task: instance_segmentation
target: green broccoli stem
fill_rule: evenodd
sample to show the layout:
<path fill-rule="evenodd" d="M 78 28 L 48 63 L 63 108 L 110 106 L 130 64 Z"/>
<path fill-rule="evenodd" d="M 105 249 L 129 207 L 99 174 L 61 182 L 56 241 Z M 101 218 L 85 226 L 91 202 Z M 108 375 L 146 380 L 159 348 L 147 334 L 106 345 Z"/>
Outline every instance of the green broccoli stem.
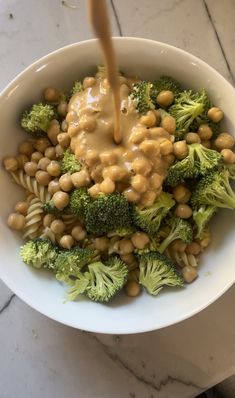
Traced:
<path fill-rule="evenodd" d="M 158 249 L 159 253 L 164 253 L 164 252 L 171 242 L 172 242 L 178 238 L 178 234 L 177 230 L 175 230 L 169 234 L 160 245 Z"/>

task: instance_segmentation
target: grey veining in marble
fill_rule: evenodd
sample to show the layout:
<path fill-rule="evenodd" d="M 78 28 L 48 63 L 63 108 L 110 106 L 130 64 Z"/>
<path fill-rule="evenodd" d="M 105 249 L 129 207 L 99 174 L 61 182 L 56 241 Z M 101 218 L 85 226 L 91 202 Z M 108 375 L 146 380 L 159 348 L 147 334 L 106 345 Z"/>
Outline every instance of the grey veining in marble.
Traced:
<path fill-rule="evenodd" d="M 4 284 L 0 282 L 0 398 L 65 398 L 189 398 L 235 373 L 235 324 L 234 315 L 235 287 L 231 288 L 223 297 L 207 309 L 193 318 L 172 327 L 146 334 L 129 336 L 118 336 L 96 335 L 72 329 L 56 323 L 37 313 L 20 301 Z M 111 0 L 109 4 L 114 35 L 139 36 L 166 42 L 184 49 L 200 57 L 214 67 L 233 84 L 235 74 L 235 61 L 234 48 L 235 38 L 234 27 L 235 13 L 234 0 Z M 7 0 L 0 0 L 0 85 L 1 89 L 18 73 L 36 59 L 64 45 L 77 41 L 91 38 L 93 35 L 86 19 L 86 9 L 85 0 L 67 0 L 65 6 L 61 0 Z"/>

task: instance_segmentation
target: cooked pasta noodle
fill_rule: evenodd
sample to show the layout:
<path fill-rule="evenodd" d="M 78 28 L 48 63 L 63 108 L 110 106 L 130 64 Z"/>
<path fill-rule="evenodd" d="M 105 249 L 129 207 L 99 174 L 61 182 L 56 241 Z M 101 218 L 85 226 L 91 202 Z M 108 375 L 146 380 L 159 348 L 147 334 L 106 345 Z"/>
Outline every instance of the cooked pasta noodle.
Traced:
<path fill-rule="evenodd" d="M 51 196 L 48 191 L 46 187 L 39 184 L 34 177 L 31 177 L 25 174 L 22 170 L 17 170 L 19 171 L 11 172 L 11 174 L 15 182 L 19 185 L 20 185 L 32 193 L 37 197 L 41 200 L 40 201 L 44 203 L 50 200 Z"/>
<path fill-rule="evenodd" d="M 73 227 L 74 227 L 78 222 L 77 218 L 73 215 L 69 214 L 63 214 L 61 217 L 61 218 L 65 225 L 65 232 L 71 232 Z"/>
<path fill-rule="evenodd" d="M 43 216 L 42 202 L 36 197 L 32 195 L 33 196 L 30 201 L 26 216 L 25 217 L 25 225 L 23 231 L 23 239 L 33 239 L 39 236 L 40 236 L 41 232 Z"/>
<path fill-rule="evenodd" d="M 46 238 L 50 240 L 51 242 L 56 243 L 56 242 L 58 239 L 58 238 L 54 232 L 48 227 L 45 227 L 41 232 L 40 237 L 42 238 Z"/>

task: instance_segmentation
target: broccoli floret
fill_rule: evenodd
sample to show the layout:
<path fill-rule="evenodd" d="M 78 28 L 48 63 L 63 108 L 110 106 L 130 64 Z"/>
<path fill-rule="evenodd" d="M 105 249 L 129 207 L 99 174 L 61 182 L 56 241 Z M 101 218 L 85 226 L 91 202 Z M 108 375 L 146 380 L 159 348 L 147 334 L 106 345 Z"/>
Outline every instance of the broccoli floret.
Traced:
<path fill-rule="evenodd" d="M 60 216 L 60 215 L 65 213 L 66 211 L 66 209 L 60 210 L 56 207 L 52 199 L 48 201 L 44 203 L 43 203 L 42 207 L 44 211 L 45 212 L 50 214 L 54 214 L 56 216 Z"/>
<path fill-rule="evenodd" d="M 67 149 L 64 153 L 60 159 L 60 163 L 61 173 L 63 174 L 67 173 L 72 174 L 81 170 L 81 166 L 80 162 L 76 159 L 75 154 L 69 149 Z"/>
<path fill-rule="evenodd" d="M 97 251 L 90 249 L 83 249 L 79 247 L 75 247 L 68 250 L 60 251 L 55 260 L 54 266 L 54 270 L 56 274 L 57 279 L 63 281 L 67 281 L 67 278 L 76 278 L 80 273 L 82 268 L 90 263 L 94 261 L 97 256 Z"/>
<path fill-rule="evenodd" d="M 135 231 L 136 233 L 136 228 L 132 225 L 128 225 L 130 226 L 120 228 L 114 231 L 108 233 L 107 236 L 110 237 L 116 237 L 114 236 L 124 237 L 133 234 Z"/>
<path fill-rule="evenodd" d="M 210 205 L 215 207 L 233 209 L 235 208 L 235 193 L 232 188 L 229 181 L 230 175 L 228 170 L 225 169 L 221 170 L 215 170 L 210 172 L 206 175 L 199 181 L 194 190 L 191 199 L 191 203 L 194 208 L 198 208 L 203 205 Z"/>
<path fill-rule="evenodd" d="M 181 240 L 185 243 L 189 244 L 192 242 L 193 236 L 193 232 L 191 224 L 187 221 L 183 219 L 176 217 L 172 217 L 165 221 L 165 224 L 171 228 L 171 229 L 168 235 L 159 246 L 158 251 L 161 253 L 163 253 L 169 245 L 172 242 L 177 239 Z"/>
<path fill-rule="evenodd" d="M 175 118 L 176 124 L 176 133 L 175 135 L 176 139 L 182 139 L 189 130 L 191 125 L 193 124 L 195 130 L 206 120 L 208 111 L 211 106 L 210 100 L 205 90 L 198 92 L 194 92 L 190 90 L 188 91 L 183 91 L 176 97 L 175 102 L 167 111 Z"/>
<path fill-rule="evenodd" d="M 133 221 L 136 226 L 140 228 L 146 232 L 150 235 L 154 235 L 159 228 L 162 221 L 165 217 L 171 208 L 174 206 L 175 202 L 172 198 L 171 194 L 163 192 L 157 199 L 155 203 L 150 207 L 145 209 L 141 209 L 135 205 L 133 207 Z"/>
<path fill-rule="evenodd" d="M 130 211 L 129 204 L 125 197 L 119 193 L 115 193 L 108 195 L 100 195 L 90 203 L 87 207 L 85 218 L 85 223 L 87 231 L 98 236 L 106 234 L 109 232 L 128 227 L 131 223 Z"/>
<path fill-rule="evenodd" d="M 133 90 L 131 94 L 130 93 L 130 97 L 134 102 L 139 113 L 145 113 L 151 109 L 155 108 L 154 104 L 152 100 L 152 93 L 151 91 L 153 87 L 153 84 L 149 82 L 145 81 L 141 81 L 133 85 Z"/>
<path fill-rule="evenodd" d="M 196 236 L 194 237 L 201 239 L 208 224 L 211 219 L 215 214 L 217 210 L 217 208 L 213 206 L 208 205 L 203 205 L 198 208 L 199 209 L 195 209 L 194 208 L 192 217 L 197 229 Z"/>
<path fill-rule="evenodd" d="M 90 280 L 90 274 L 87 272 L 83 273 L 78 271 L 76 275 L 76 279 L 68 279 L 64 280 L 64 282 L 65 282 L 71 286 L 66 295 L 67 300 L 72 301 L 74 301 L 77 297 L 85 292 Z"/>
<path fill-rule="evenodd" d="M 182 90 L 178 82 L 171 77 L 167 76 L 161 76 L 158 80 L 154 81 L 153 86 L 153 91 L 156 97 L 161 91 L 169 90 L 173 92 L 176 97 Z"/>
<path fill-rule="evenodd" d="M 85 292 L 86 294 L 91 300 L 101 302 L 108 302 L 122 288 L 127 280 L 128 270 L 124 262 L 118 257 L 110 257 L 106 263 L 99 262 L 95 262 L 88 266 L 90 276 L 90 280 Z"/>
<path fill-rule="evenodd" d="M 164 286 L 184 286 L 183 280 L 179 273 L 176 269 L 174 265 L 169 258 L 164 255 L 157 252 L 151 252 L 138 255 L 140 271 L 139 283 L 143 285 L 149 294 L 156 296 Z"/>
<path fill-rule="evenodd" d="M 21 125 L 24 130 L 28 133 L 34 135 L 32 136 L 37 136 L 46 133 L 49 127 L 50 123 L 52 119 L 56 118 L 56 115 L 55 108 L 51 105 L 40 103 L 36 104 L 34 104 L 30 110 L 23 113 L 21 120 Z"/>
<path fill-rule="evenodd" d="M 91 203 L 92 199 L 87 190 L 88 189 L 84 187 L 80 187 L 82 188 L 74 189 L 70 195 L 69 209 L 71 213 L 75 215 L 78 219 L 84 219 L 87 207 Z"/>
<path fill-rule="evenodd" d="M 199 175 L 205 175 L 209 171 L 219 166 L 222 161 L 222 155 L 215 150 L 209 149 L 200 144 L 196 143 L 194 144 L 188 145 L 189 155 L 182 160 L 177 162 L 169 168 L 167 177 L 166 181 L 166 185 L 174 186 L 188 178 L 195 178 Z"/>
<path fill-rule="evenodd" d="M 49 268 L 53 268 L 55 260 L 57 256 L 57 248 L 48 240 L 39 238 L 34 240 L 30 240 L 26 243 L 20 248 L 20 255 L 25 264 L 30 265 L 36 268 L 46 267 Z"/>
<path fill-rule="evenodd" d="M 83 91 L 83 86 L 81 81 L 75 81 L 71 90 L 71 95 L 73 95 L 79 92 Z"/>

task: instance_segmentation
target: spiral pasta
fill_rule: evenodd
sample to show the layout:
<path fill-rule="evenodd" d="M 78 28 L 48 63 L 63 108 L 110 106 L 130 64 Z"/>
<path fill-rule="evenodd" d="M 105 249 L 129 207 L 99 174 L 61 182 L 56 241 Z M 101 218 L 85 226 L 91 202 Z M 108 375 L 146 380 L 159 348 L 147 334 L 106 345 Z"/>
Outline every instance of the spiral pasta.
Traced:
<path fill-rule="evenodd" d="M 49 239 L 52 243 L 56 243 L 60 238 L 61 236 L 56 235 L 51 229 L 50 227 L 46 227 L 41 231 L 40 238 L 45 238 Z"/>
<path fill-rule="evenodd" d="M 189 254 L 185 252 L 180 253 L 175 251 L 174 253 L 171 253 L 171 256 L 174 261 L 181 267 L 188 266 L 195 268 L 198 266 L 198 257 L 192 254 Z"/>
<path fill-rule="evenodd" d="M 69 214 L 64 214 L 61 216 L 61 220 L 64 222 L 65 226 L 65 232 L 71 232 L 72 229 L 78 222 L 77 218 L 73 215 Z"/>
<path fill-rule="evenodd" d="M 43 214 L 42 203 L 38 198 L 33 195 L 29 202 L 29 206 L 27 211 L 27 215 L 25 217 L 25 225 L 23 231 L 23 239 L 33 239 L 39 236 L 40 236 L 41 231 L 42 227 Z"/>
<path fill-rule="evenodd" d="M 51 199 L 51 196 L 48 191 L 46 187 L 39 184 L 34 177 L 31 177 L 25 174 L 22 170 L 17 170 L 19 171 L 11 172 L 11 174 L 15 182 L 23 187 L 40 199 L 41 202 L 44 203 Z"/>

